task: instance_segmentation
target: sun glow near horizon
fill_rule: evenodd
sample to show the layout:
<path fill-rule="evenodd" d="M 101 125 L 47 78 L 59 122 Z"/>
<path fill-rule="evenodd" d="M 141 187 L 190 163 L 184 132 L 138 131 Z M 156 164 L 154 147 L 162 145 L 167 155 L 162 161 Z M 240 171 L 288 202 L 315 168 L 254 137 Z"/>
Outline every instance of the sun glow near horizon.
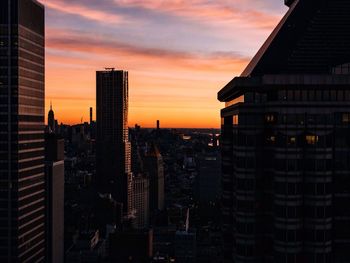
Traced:
<path fill-rule="evenodd" d="M 112 67 L 129 71 L 129 126 L 133 126 L 137 123 L 143 127 L 154 127 L 157 119 L 161 120 L 162 127 L 173 128 L 187 127 L 196 128 L 218 128 L 220 124 L 220 108 L 224 107 L 216 99 L 218 90 L 242 71 L 257 48 L 267 36 L 282 14 L 283 10 L 270 10 L 259 5 L 257 0 L 238 1 L 233 4 L 228 4 L 224 1 L 171 1 L 166 5 L 161 1 L 107 0 L 102 2 L 77 0 L 68 11 L 65 7 L 69 0 L 42 0 L 46 7 L 46 110 L 52 100 L 56 118 L 60 123 L 73 124 L 89 120 L 89 106 L 95 108 L 95 72 L 106 67 Z M 275 0 L 268 0 L 272 4 Z"/>

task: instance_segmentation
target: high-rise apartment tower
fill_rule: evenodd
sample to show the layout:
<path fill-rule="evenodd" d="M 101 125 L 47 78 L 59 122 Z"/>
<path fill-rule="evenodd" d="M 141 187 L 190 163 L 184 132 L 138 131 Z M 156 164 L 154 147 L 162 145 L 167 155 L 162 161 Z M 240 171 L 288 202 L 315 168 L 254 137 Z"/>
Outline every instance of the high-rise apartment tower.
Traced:
<path fill-rule="evenodd" d="M 96 78 L 96 120 L 97 124 L 96 157 L 97 164 L 96 169 L 97 176 L 96 178 L 100 192 L 107 193 L 111 193 L 114 199 L 119 202 L 123 203 L 124 211 L 130 210 L 132 205 L 132 186 L 130 146 L 128 131 L 128 72 L 120 70 L 108 69 L 102 71 L 97 71 Z"/>

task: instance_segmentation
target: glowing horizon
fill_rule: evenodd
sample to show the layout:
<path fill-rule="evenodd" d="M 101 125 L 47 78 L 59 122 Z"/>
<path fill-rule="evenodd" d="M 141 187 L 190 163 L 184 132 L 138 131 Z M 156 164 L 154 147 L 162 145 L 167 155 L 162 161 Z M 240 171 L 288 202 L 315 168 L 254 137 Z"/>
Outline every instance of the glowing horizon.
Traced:
<path fill-rule="evenodd" d="M 106 0 L 102 2 L 97 0 L 41 0 L 46 7 L 46 113 L 49 108 L 50 101 L 52 101 L 56 119 L 59 123 L 74 124 L 89 120 L 89 108 L 93 107 L 95 120 L 95 72 L 106 67 L 115 67 L 129 72 L 129 126 L 140 125 L 144 127 L 154 127 L 157 119 L 161 121 L 161 127 L 170 128 L 220 128 L 220 109 L 224 106 L 216 100 L 216 93 L 236 75 L 239 75 L 285 11 L 282 0 L 268 0 L 263 2 L 256 0 L 238 0 L 233 3 L 223 0 L 208 1 L 200 0 L 187 1 L 183 0 L 164 1 L 160 0 Z"/>

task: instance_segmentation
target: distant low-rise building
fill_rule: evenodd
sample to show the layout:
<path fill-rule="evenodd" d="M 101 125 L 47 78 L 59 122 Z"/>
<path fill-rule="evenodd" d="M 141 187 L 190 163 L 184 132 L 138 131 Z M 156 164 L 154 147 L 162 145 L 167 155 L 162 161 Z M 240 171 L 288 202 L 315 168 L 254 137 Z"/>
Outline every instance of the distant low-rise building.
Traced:
<path fill-rule="evenodd" d="M 49 263 L 63 263 L 64 259 L 64 139 L 58 139 L 55 134 L 51 133 L 45 135 L 45 169 L 46 197 L 46 257 Z"/>

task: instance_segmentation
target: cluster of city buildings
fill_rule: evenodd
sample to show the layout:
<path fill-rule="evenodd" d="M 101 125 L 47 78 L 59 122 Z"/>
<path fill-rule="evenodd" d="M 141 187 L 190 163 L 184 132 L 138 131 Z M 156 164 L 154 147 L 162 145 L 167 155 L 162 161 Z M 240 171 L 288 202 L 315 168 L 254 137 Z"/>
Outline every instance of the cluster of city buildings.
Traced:
<path fill-rule="evenodd" d="M 0 262 L 180 262 L 195 261 L 196 233 L 190 226 L 190 208 L 183 206 L 181 210 L 182 216 L 174 224 L 168 225 L 169 218 L 165 202 L 165 167 L 157 138 L 162 137 L 159 120 L 154 133 L 147 139 L 142 138 L 143 131 L 138 126 L 129 135 L 128 120 L 128 72 L 111 68 L 96 73 L 96 122 L 92 118 L 92 107 L 90 111 L 90 122 L 71 126 L 57 123 L 51 103 L 48 115 L 48 125 L 45 127 L 45 58 L 45 39 L 44 6 L 35 0 L 0 1 L 0 50 L 1 54 L 0 95 L 0 157 Z"/>
<path fill-rule="evenodd" d="M 346 0 L 294 0 L 284 1 L 290 7 L 286 15 L 240 77 L 236 77 L 219 92 L 218 99 L 226 104 L 221 112 L 222 120 L 220 143 L 216 131 L 176 130 L 161 129 L 159 120 L 156 129 L 128 128 L 128 101 L 129 95 L 128 72 L 111 68 L 96 72 L 96 122 L 90 107 L 90 122 L 70 126 L 57 123 L 51 103 L 48 115 L 48 125 L 45 127 L 45 47 L 44 7 L 35 0 L 0 1 L 0 262 L 233 262 L 344 263 L 350 260 L 350 208 L 349 152 L 350 146 L 349 76 L 350 70 L 350 2 Z"/>

